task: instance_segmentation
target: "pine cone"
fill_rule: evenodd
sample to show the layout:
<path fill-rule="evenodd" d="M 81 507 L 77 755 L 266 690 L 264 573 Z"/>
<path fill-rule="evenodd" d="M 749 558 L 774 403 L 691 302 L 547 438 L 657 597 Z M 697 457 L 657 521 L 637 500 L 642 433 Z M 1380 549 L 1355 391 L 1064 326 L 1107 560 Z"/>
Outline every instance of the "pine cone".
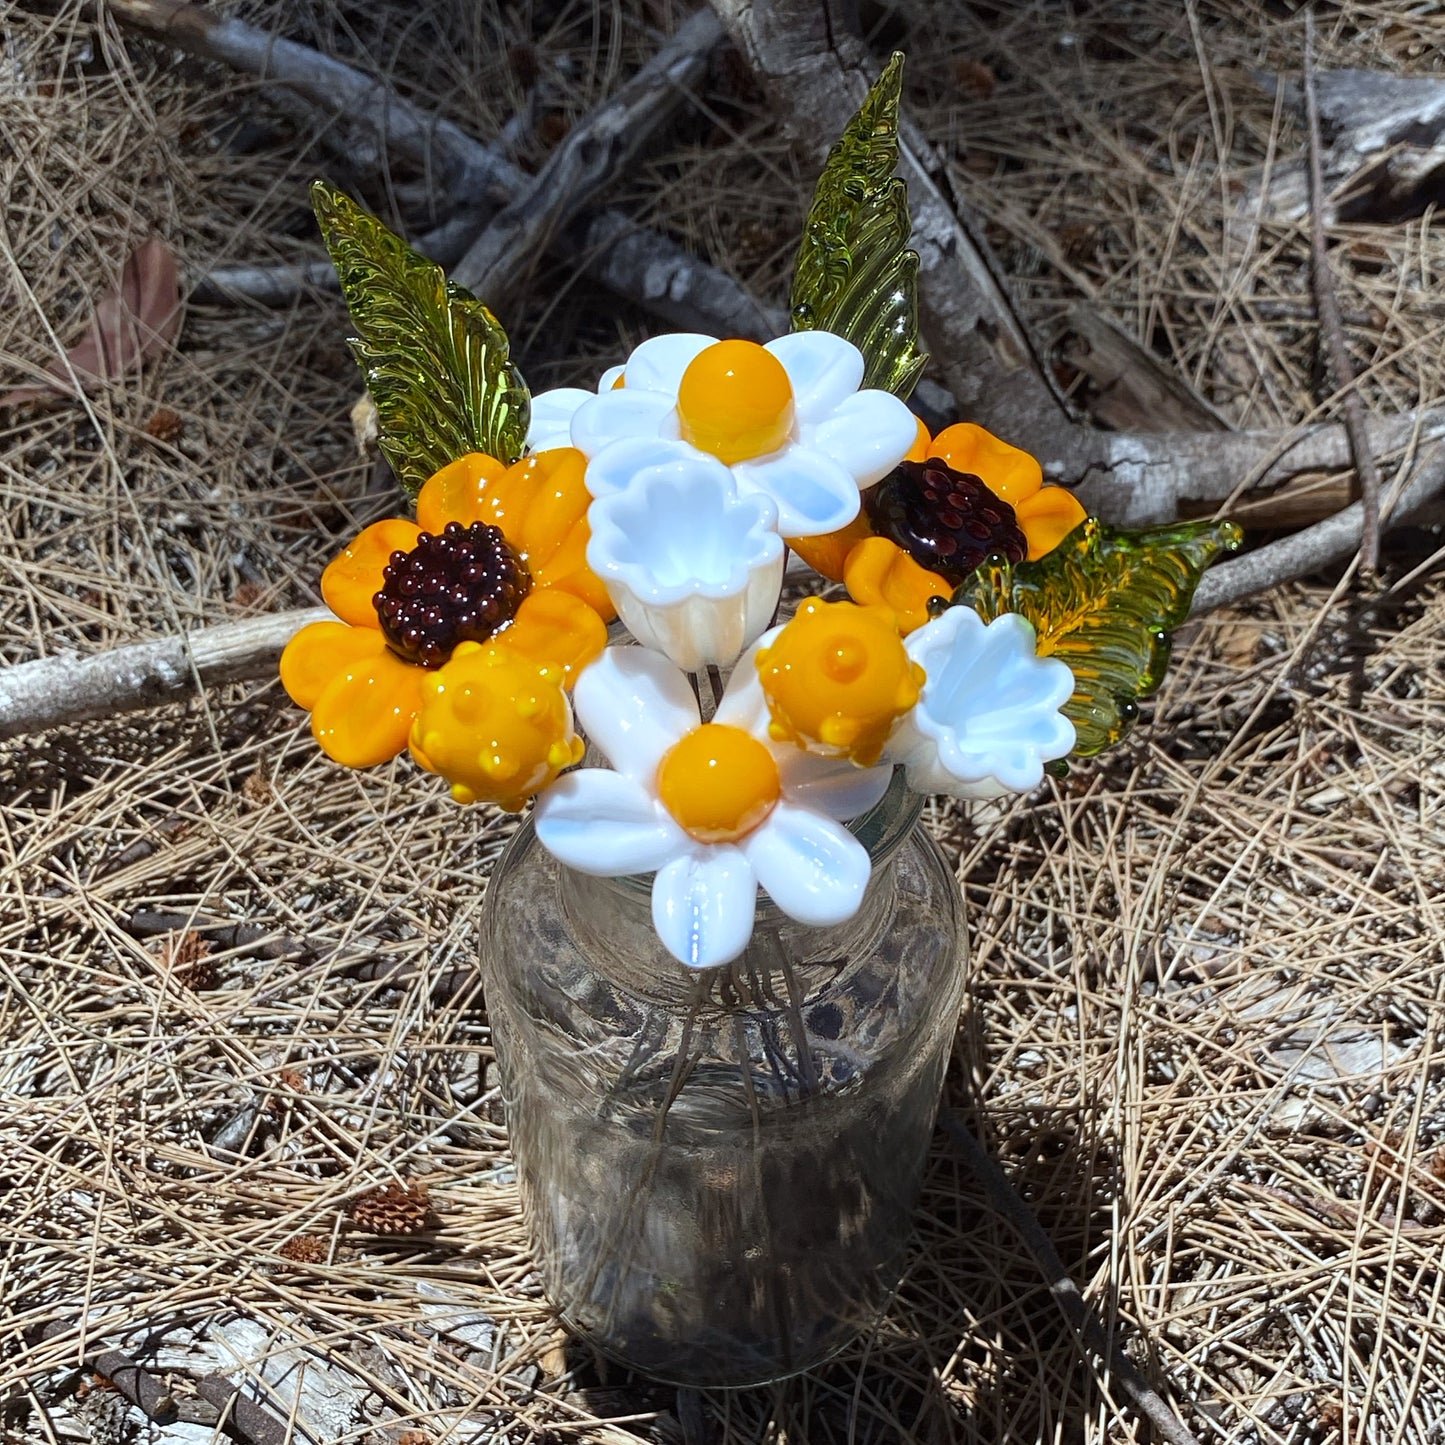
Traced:
<path fill-rule="evenodd" d="M 177 985 L 198 992 L 216 988 L 219 983 L 219 971 L 215 962 L 210 956 L 212 943 L 195 930 L 188 930 L 183 933 L 173 932 L 166 934 L 158 944 L 151 947 L 164 961 Z"/>
<path fill-rule="evenodd" d="M 175 443 L 184 432 L 184 419 L 171 408 L 161 407 L 154 412 L 145 425 L 145 432 L 153 438 L 164 443 Z"/>
<path fill-rule="evenodd" d="M 281 1245 L 278 1252 L 282 1258 L 300 1263 L 314 1264 L 325 1262 L 328 1254 L 328 1241 L 321 1236 L 309 1234 L 302 1234 L 293 1237 Z"/>
<path fill-rule="evenodd" d="M 404 1235 L 416 1233 L 426 1228 L 430 1217 L 429 1193 L 425 1184 L 412 1182 L 404 1184 L 392 1181 L 385 1185 L 369 1190 L 352 1201 L 348 1209 L 349 1218 L 358 1228 L 379 1235 Z"/>

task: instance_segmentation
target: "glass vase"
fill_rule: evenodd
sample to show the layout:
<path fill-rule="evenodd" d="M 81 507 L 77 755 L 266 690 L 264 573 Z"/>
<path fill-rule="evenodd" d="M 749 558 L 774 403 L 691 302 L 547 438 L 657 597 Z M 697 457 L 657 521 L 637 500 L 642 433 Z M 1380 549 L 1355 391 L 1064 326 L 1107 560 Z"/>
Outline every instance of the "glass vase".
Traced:
<path fill-rule="evenodd" d="M 730 966 L 691 972 L 668 955 L 652 930 L 648 879 L 584 876 L 556 862 L 524 823 L 496 867 L 486 900 L 482 952 L 487 1005 L 521 1195 L 541 1280 L 566 1325 L 630 1368 L 675 1385 L 709 1387 L 755 1385 L 804 1370 L 833 1354 L 876 1319 L 898 1282 L 961 999 L 965 942 L 957 883 L 918 818 L 920 803 L 899 774 L 881 802 L 851 826 L 874 860 L 871 883 L 856 917 L 832 929 L 797 925 L 761 895 L 750 948 Z"/>

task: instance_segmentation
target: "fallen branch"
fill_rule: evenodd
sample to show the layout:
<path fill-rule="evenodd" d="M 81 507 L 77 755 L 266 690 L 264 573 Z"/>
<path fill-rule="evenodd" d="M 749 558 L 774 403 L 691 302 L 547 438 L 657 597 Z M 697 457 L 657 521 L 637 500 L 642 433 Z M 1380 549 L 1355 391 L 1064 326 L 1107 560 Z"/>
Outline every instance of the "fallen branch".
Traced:
<path fill-rule="evenodd" d="M 1323 209 L 1325 197 L 1321 166 L 1321 136 L 1313 66 L 1314 23 L 1312 11 L 1307 10 L 1303 80 L 1307 115 L 1310 188 L 1310 225 L 1311 277 L 1331 385 L 1342 398 L 1343 417 L 1360 486 L 1363 514 L 1361 545 L 1361 569 L 1371 576 L 1378 570 L 1380 474 L 1365 431 L 1365 405 L 1359 393 L 1345 341 L 1326 245 Z"/>
<path fill-rule="evenodd" d="M 1236 559 L 1216 565 L 1205 574 L 1195 594 L 1191 615 L 1196 615 L 1317 571 L 1359 550 L 1365 524 L 1364 502 L 1355 502 L 1324 521 Z M 1445 442 L 1437 441 L 1418 459 L 1403 487 L 1397 483 L 1398 498 L 1384 509 L 1387 520 L 1399 523 L 1445 489 Z"/>
<path fill-rule="evenodd" d="M 531 178 L 507 156 L 505 146 L 489 146 L 395 94 L 374 78 L 311 48 L 183 0 L 113 0 L 106 9 L 122 23 L 150 37 L 253 76 L 349 126 L 368 125 L 380 140 L 379 165 L 394 157 L 424 168 L 444 194 L 468 197 L 503 208 L 531 185 Z M 580 266 L 592 278 L 678 327 L 767 340 L 785 326 L 778 314 L 761 306 L 736 279 L 699 260 L 670 238 L 642 227 L 622 211 L 598 210 L 554 232 L 550 250 Z M 262 298 L 292 299 L 306 277 L 286 268 L 272 281 L 250 270 L 231 279 L 244 291 L 248 285 Z M 707 40 L 704 30 L 692 32 L 700 44 Z"/>
<path fill-rule="evenodd" d="M 982 1188 L 992 1210 L 1015 1230 L 1044 1278 L 1055 1301 L 1085 1351 L 1104 1362 L 1109 1380 L 1116 1381 L 1153 1430 L 1171 1445 L 1199 1445 L 1197 1438 L 1126 1356 L 1110 1340 L 1068 1272 L 1038 1219 L 982 1144 L 960 1123 L 945 1111 L 940 1121 Z"/>
<path fill-rule="evenodd" d="M 258 677 L 274 670 L 284 645 L 302 625 L 331 617 L 326 609 L 305 609 L 196 630 L 179 636 L 122 647 L 82 658 L 52 657 L 0 670 L 0 739 L 154 706 L 185 696 L 194 689 Z"/>
<path fill-rule="evenodd" d="M 575 125 L 543 166 L 477 236 L 454 269 L 452 279 L 485 297 L 492 310 L 504 311 L 513 289 L 527 278 L 560 227 L 621 175 L 704 73 L 709 56 L 723 38 L 722 26 L 709 9 L 695 12 L 663 46 L 620 89 Z"/>

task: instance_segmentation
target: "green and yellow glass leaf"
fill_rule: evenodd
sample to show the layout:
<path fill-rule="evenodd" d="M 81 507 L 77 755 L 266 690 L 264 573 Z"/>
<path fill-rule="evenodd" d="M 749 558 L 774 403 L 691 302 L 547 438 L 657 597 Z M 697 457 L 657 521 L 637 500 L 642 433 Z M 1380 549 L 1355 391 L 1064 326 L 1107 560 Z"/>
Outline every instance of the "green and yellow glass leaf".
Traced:
<path fill-rule="evenodd" d="M 469 452 L 483 452 L 509 464 L 522 455 L 530 416 L 530 394 L 520 374 L 510 361 L 508 336 L 489 309 L 466 289 L 447 281 L 443 271 L 343 193 L 323 181 L 314 182 L 311 199 L 356 332 L 349 341 L 377 410 L 380 448 L 405 488 L 414 495 L 435 471 Z"/>
<path fill-rule="evenodd" d="M 1012 565 L 998 558 L 987 560 L 956 592 L 952 602 L 973 607 L 988 621 L 1007 611 L 1023 614 L 1036 628 L 1039 654 L 1057 656 L 1073 670 L 1076 691 L 1062 710 L 1078 730 L 1074 757 L 1090 757 L 1122 740 L 1138 713 L 1137 702 L 1153 693 L 1162 682 L 1170 653 L 1169 633 L 1186 619 L 1201 573 L 1223 551 L 1237 549 L 1243 536 L 1231 522 L 1195 522 L 1134 532 L 1113 529 L 1090 517 L 1043 559 Z"/>
<path fill-rule="evenodd" d="M 792 330 L 827 330 L 854 343 L 865 357 L 864 385 L 909 396 L 928 359 L 918 348 L 917 291 L 918 255 L 906 246 L 911 230 L 906 183 L 893 174 L 899 159 L 899 117 L 903 56 L 895 52 L 831 152 L 817 184 L 796 263 L 791 295 Z"/>

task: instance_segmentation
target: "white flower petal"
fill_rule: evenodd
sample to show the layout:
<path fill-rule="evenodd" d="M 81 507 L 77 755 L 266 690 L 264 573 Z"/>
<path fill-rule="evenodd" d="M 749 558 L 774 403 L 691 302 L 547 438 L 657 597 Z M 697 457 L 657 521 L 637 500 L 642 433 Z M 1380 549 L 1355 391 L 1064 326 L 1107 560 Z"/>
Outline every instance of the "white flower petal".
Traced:
<path fill-rule="evenodd" d="M 822 454 L 794 445 L 762 459 L 734 464 L 732 471 L 741 489 L 761 491 L 772 497 L 779 510 L 778 530 L 785 537 L 804 537 L 834 532 L 857 516 L 861 503 L 857 484 L 847 470 Z"/>
<path fill-rule="evenodd" d="M 603 394 L 613 390 L 618 380 L 624 376 L 625 370 L 625 365 L 616 365 L 606 369 L 602 374 L 597 385 L 597 394 Z"/>
<path fill-rule="evenodd" d="M 628 358 L 625 369 L 626 389 L 646 389 L 670 394 L 675 400 L 683 374 L 691 363 L 700 353 L 716 343 L 717 338 L 695 333 L 674 333 L 652 337 L 637 347 Z"/>
<path fill-rule="evenodd" d="M 592 394 L 580 388 L 559 388 L 532 396 L 529 427 L 525 443 L 530 451 L 537 452 L 570 445 L 570 428 L 573 417 L 580 406 L 592 398 Z"/>
<path fill-rule="evenodd" d="M 582 672 L 574 688 L 573 703 L 577 723 L 617 770 L 650 788 L 662 755 L 685 734 L 700 723 L 697 701 L 685 677 L 663 656 L 642 647 L 612 646 Z"/>
<path fill-rule="evenodd" d="M 877 804 L 887 790 L 892 779 L 893 765 L 889 763 L 863 769 L 844 758 L 832 758 L 815 755 L 789 743 L 773 743 L 772 749 L 778 762 L 784 797 L 789 801 L 841 822 L 856 818 Z"/>
<path fill-rule="evenodd" d="M 753 869 L 742 851 L 729 845 L 704 846 L 673 860 L 658 871 L 652 891 L 652 916 L 659 937 L 674 957 L 691 968 L 705 968 L 727 963 L 744 951 L 752 935 L 757 886 Z"/>
<path fill-rule="evenodd" d="M 677 667 L 694 672 L 710 664 L 731 665 L 745 646 L 770 624 L 781 588 L 785 548 L 774 528 L 777 512 L 770 499 L 762 495 L 739 496 L 728 469 L 715 459 L 699 456 L 643 470 L 625 490 L 597 499 L 588 511 L 592 535 L 586 554 L 590 568 L 602 579 L 621 618 L 639 643 L 664 653 Z"/>
<path fill-rule="evenodd" d="M 845 339 L 824 331 L 798 331 L 768 342 L 766 347 L 785 367 L 793 390 L 796 417 L 801 424 L 825 421 L 845 399 L 855 393 L 862 384 L 866 364 L 860 350 Z"/>
<path fill-rule="evenodd" d="M 735 665 L 714 715 L 714 721 L 747 730 L 769 742 L 767 727 L 769 713 L 755 661 L 758 650 L 772 642 L 782 630 L 780 626 L 766 631 L 743 653 Z"/>
<path fill-rule="evenodd" d="M 860 905 L 872 870 L 867 850 L 839 823 L 785 801 L 777 804 L 765 822 L 744 840 L 742 847 L 762 886 L 785 913 L 808 926 L 831 926 L 852 917 Z"/>
<path fill-rule="evenodd" d="M 888 756 L 907 765 L 909 785 L 920 792 L 945 792 L 960 796 L 997 796 L 1000 791 L 1028 792 L 1042 780 L 1044 762 L 1067 755 L 1076 740 L 1073 725 L 1058 711 L 1074 691 L 1073 672 L 1058 659 L 1037 657 L 1034 629 L 1022 616 L 1008 612 L 986 625 L 972 609 L 954 606 L 910 635 L 905 644 L 910 655 L 928 674 L 917 705 L 901 722 L 888 747 Z"/>
<path fill-rule="evenodd" d="M 659 467 L 685 467 L 704 455 L 684 442 L 656 437 L 628 438 L 610 443 L 589 461 L 585 476 L 586 485 L 593 496 L 598 497 L 625 490 L 640 472 Z"/>
<path fill-rule="evenodd" d="M 691 842 L 647 789 L 634 779 L 603 769 L 585 769 L 564 775 L 538 797 L 534 810 L 534 824 L 539 841 L 562 863 L 581 872 L 603 876 L 619 876 L 662 868 Z"/>
<path fill-rule="evenodd" d="M 590 458 L 598 454 L 609 444 L 625 438 L 678 437 L 675 396 L 653 391 L 625 387 L 599 395 L 590 395 L 571 417 L 570 442 Z"/>
<path fill-rule="evenodd" d="M 916 418 L 899 398 L 879 390 L 864 390 L 844 399 L 830 417 L 814 426 L 800 427 L 801 444 L 832 459 L 849 473 L 859 488 L 866 489 L 887 475 L 904 457 L 918 437 Z"/>

